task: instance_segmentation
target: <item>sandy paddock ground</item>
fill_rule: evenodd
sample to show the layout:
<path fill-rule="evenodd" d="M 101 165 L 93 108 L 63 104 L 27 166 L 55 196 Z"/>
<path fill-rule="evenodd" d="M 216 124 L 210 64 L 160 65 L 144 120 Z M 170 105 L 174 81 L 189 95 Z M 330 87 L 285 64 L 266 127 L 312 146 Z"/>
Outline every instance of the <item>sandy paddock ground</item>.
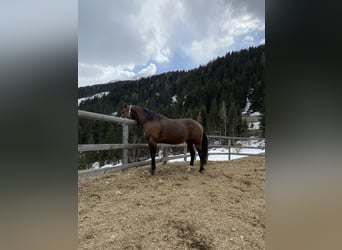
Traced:
<path fill-rule="evenodd" d="M 198 160 L 191 172 L 186 171 L 188 163 L 170 163 L 163 165 L 158 163 L 154 177 L 148 175 L 149 166 L 111 174 L 102 177 L 79 180 L 78 187 L 78 239 L 79 249 L 205 249 L 265 249 L 265 202 L 264 198 L 265 170 L 264 157 L 247 157 L 235 160 L 222 162 L 209 162 L 203 174 L 198 173 Z"/>

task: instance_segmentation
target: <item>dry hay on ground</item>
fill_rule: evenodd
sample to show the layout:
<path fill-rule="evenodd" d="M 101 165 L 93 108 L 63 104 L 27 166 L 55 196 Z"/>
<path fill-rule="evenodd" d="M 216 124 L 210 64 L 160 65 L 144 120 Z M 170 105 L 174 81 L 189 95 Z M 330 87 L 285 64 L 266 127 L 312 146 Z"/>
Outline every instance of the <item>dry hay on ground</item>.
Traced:
<path fill-rule="evenodd" d="M 264 190 L 265 176 L 264 157 L 249 157 L 236 160 L 221 162 L 209 162 L 203 175 L 198 173 L 198 161 L 191 172 L 186 171 L 188 163 L 171 163 L 164 165 L 158 163 L 155 175 L 151 177 L 148 174 L 149 166 L 116 173 L 103 177 L 80 180 L 78 186 L 78 197 L 79 201 L 78 214 L 78 237 L 79 249 L 265 249 L 265 211 Z"/>

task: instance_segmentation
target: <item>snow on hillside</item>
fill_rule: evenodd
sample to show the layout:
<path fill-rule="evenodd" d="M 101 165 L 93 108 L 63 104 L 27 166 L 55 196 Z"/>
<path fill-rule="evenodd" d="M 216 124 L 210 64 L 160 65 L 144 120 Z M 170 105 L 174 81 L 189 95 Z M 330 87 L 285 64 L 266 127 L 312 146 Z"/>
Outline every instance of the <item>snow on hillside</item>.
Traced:
<path fill-rule="evenodd" d="M 246 105 L 243 110 L 242 113 L 242 115 L 247 115 L 249 111 L 251 104 L 251 103 L 248 97 L 247 96 Z"/>
<path fill-rule="evenodd" d="M 259 130 L 260 128 L 260 121 L 256 121 L 258 122 L 250 122 L 248 125 L 248 130 Z"/>
<path fill-rule="evenodd" d="M 109 92 L 100 92 L 102 93 L 98 93 L 92 96 L 83 98 L 79 98 L 78 101 L 78 107 L 82 101 L 89 100 L 96 98 L 103 98 L 101 97 L 105 96 L 109 94 Z"/>
<path fill-rule="evenodd" d="M 262 115 L 259 111 L 251 112 L 254 111 L 250 109 L 251 105 L 250 99 L 249 99 L 247 95 L 246 100 L 246 106 L 242 109 L 241 113 L 245 118 L 247 121 L 248 130 L 259 130 L 260 128 L 260 119 L 257 119 Z M 253 91 L 253 89 L 251 89 L 248 95 L 250 95 Z"/>
<path fill-rule="evenodd" d="M 173 95 L 175 96 L 172 96 L 172 98 L 171 102 L 173 103 L 177 103 L 177 95 Z"/>
<path fill-rule="evenodd" d="M 257 111 L 252 113 L 248 116 L 261 116 L 261 113 Z"/>
<path fill-rule="evenodd" d="M 247 115 L 249 114 L 251 110 L 250 111 L 251 104 L 250 100 L 248 96 L 249 96 L 253 93 L 254 89 L 252 88 L 250 88 L 246 97 L 246 104 L 241 114 L 243 115 Z"/>

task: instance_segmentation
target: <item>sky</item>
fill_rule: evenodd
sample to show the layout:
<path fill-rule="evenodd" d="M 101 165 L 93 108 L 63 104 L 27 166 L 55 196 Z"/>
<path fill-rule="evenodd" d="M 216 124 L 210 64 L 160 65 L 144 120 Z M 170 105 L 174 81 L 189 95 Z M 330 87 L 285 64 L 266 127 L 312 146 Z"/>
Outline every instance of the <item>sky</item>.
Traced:
<path fill-rule="evenodd" d="M 78 13 L 78 87 L 124 80 L 133 80 L 169 71 L 193 69 L 229 52 L 236 51 L 253 46 L 257 46 L 265 43 L 265 0 L 128 0 L 103 0 L 99 1 L 83 0 L 79 2 Z"/>

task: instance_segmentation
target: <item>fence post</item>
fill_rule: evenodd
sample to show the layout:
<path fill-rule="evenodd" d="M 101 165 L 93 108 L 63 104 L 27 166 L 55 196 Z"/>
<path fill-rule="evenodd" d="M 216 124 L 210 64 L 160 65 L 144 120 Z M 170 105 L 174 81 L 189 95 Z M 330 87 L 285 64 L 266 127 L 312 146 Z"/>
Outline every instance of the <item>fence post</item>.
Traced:
<path fill-rule="evenodd" d="M 164 158 L 168 157 L 168 148 L 166 147 L 162 147 L 162 158 Z M 164 166 L 167 162 L 166 158 L 164 161 L 163 159 L 163 161 Z"/>
<path fill-rule="evenodd" d="M 122 138 L 122 143 L 124 144 L 128 144 L 129 130 L 129 128 L 127 124 L 122 124 L 123 131 Z M 127 165 L 128 163 L 128 149 L 123 149 L 122 159 L 122 163 L 123 165 Z"/>
<path fill-rule="evenodd" d="M 184 148 L 184 161 L 187 161 L 187 145 L 185 145 Z"/>
<path fill-rule="evenodd" d="M 231 160 L 231 139 L 228 139 L 228 160 Z"/>

